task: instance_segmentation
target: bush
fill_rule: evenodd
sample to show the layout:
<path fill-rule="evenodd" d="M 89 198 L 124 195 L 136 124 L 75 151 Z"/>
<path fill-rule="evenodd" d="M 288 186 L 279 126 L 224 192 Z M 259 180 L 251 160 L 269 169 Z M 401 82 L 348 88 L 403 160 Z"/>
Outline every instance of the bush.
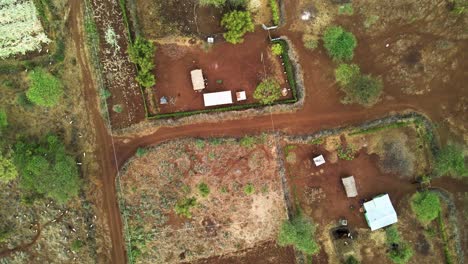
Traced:
<path fill-rule="evenodd" d="M 428 224 L 435 219 L 436 219 L 441 210 L 440 200 L 437 194 L 427 191 L 422 192 L 418 192 L 413 195 L 411 199 L 411 207 L 416 216 L 420 222 L 424 225 Z"/>
<path fill-rule="evenodd" d="M 304 34 L 302 38 L 303 43 L 305 48 L 310 49 L 308 50 L 313 50 L 317 48 L 318 47 L 318 43 L 317 39 L 313 36 L 312 35 Z"/>
<path fill-rule="evenodd" d="M 29 73 L 30 86 L 26 93 L 27 98 L 33 103 L 40 106 L 47 107 L 52 107 L 58 104 L 59 100 L 63 94 L 63 86 L 59 79 L 55 77 L 46 71 L 40 68 L 37 68 Z"/>
<path fill-rule="evenodd" d="M 153 43 L 147 40 L 140 36 L 137 36 L 134 43 L 130 46 L 128 50 L 129 56 L 131 61 L 137 65 L 138 69 L 138 74 L 136 78 L 137 82 L 141 85 L 146 88 L 153 86 L 156 83 L 155 78 L 152 72 L 154 68 L 154 64 L 153 62 L 155 50 L 156 49 Z"/>
<path fill-rule="evenodd" d="M 345 3 L 347 4 L 340 5 L 338 8 L 338 14 L 343 15 L 353 15 L 354 13 L 354 9 L 351 3 Z"/>
<path fill-rule="evenodd" d="M 319 247 L 313 237 L 315 231 L 315 227 L 312 222 L 301 215 L 300 215 L 290 220 L 285 220 L 282 225 L 279 232 L 278 239 L 278 244 L 281 246 L 294 246 L 295 249 L 300 251 L 307 255 L 311 255 L 315 254 L 319 252 Z"/>
<path fill-rule="evenodd" d="M 18 174 L 18 172 L 14 164 L 11 159 L 4 157 L 0 152 L 0 182 L 7 183 L 17 178 Z"/>
<path fill-rule="evenodd" d="M 360 75 L 347 86 L 341 89 L 346 93 L 345 102 L 356 103 L 360 104 L 364 106 L 369 107 L 375 104 L 379 99 L 383 89 L 383 84 L 380 78 L 377 78 L 370 75 Z"/>
<path fill-rule="evenodd" d="M 389 257 L 394 263 L 401 264 L 407 263 L 413 255 L 413 251 L 411 247 L 406 243 L 401 240 L 396 224 L 386 228 L 386 243 L 390 249 L 389 253 Z"/>
<path fill-rule="evenodd" d="M 243 43 L 243 37 L 245 33 L 254 31 L 254 24 L 253 24 L 250 12 L 246 11 L 239 11 L 235 10 L 224 15 L 221 21 L 221 25 L 227 29 L 227 32 L 223 34 L 224 38 L 230 43 L 234 44 Z"/>
<path fill-rule="evenodd" d="M 338 26 L 334 26 L 327 28 L 323 36 L 324 45 L 330 56 L 335 60 L 351 60 L 354 54 L 354 50 L 357 45 L 357 41 L 354 35 L 350 32 L 345 31 L 342 27 Z"/>
<path fill-rule="evenodd" d="M 282 55 L 283 51 L 283 49 L 281 45 L 281 44 L 278 43 L 274 43 L 271 48 L 272 53 L 277 56 L 278 56 Z"/>
<path fill-rule="evenodd" d="M 244 192 L 246 195 L 250 195 L 254 193 L 255 191 L 255 186 L 254 188 L 253 184 L 250 183 L 248 184 L 244 187 Z"/>
<path fill-rule="evenodd" d="M 0 110 L 0 131 L 3 128 L 7 127 L 8 125 L 7 115 L 5 110 L 1 109 Z"/>
<path fill-rule="evenodd" d="M 359 77 L 360 73 L 360 69 L 358 65 L 354 64 L 347 64 L 341 63 L 335 71 L 335 78 L 339 85 L 343 87 L 345 87 L 351 83 L 357 78 Z"/>
<path fill-rule="evenodd" d="M 345 264 L 359 264 L 360 262 L 353 256 L 349 256 L 346 261 Z"/>
<path fill-rule="evenodd" d="M 147 153 L 147 149 L 145 148 L 143 148 L 139 147 L 138 149 L 137 147 L 136 155 L 137 157 L 141 157 L 145 155 Z"/>
<path fill-rule="evenodd" d="M 113 111 L 117 113 L 121 113 L 123 111 L 123 107 L 119 104 L 117 104 L 113 106 L 112 109 Z"/>
<path fill-rule="evenodd" d="M 276 80 L 271 78 L 266 78 L 268 79 L 263 80 L 256 88 L 253 95 L 254 99 L 258 100 L 260 103 L 266 105 L 266 104 L 270 104 L 277 100 L 281 97 L 281 89 L 279 84 Z"/>
<path fill-rule="evenodd" d="M 192 207 L 196 206 L 196 198 L 192 198 L 185 198 L 180 201 L 176 204 L 174 209 L 176 213 L 177 214 L 181 216 L 186 216 L 184 217 L 191 218 L 192 216 L 191 211 L 190 211 Z"/>
<path fill-rule="evenodd" d="M 254 137 L 248 136 L 243 137 L 240 141 L 240 145 L 243 147 L 248 148 L 252 148 L 256 143 L 256 141 Z"/>
<path fill-rule="evenodd" d="M 277 0 L 269 0 L 269 5 L 271 9 L 272 15 L 272 20 L 274 25 L 279 25 L 280 21 L 280 11 L 279 6 Z"/>
<path fill-rule="evenodd" d="M 71 245 L 71 250 L 77 252 L 75 251 L 79 251 L 82 248 L 84 244 L 82 240 L 77 239 L 73 241 Z"/>
<path fill-rule="evenodd" d="M 467 170 L 465 166 L 465 157 L 463 151 L 452 144 L 448 144 L 448 145 L 442 148 L 437 154 L 435 160 L 435 171 L 436 175 L 441 176 L 447 175 L 454 176 L 468 176 Z"/>
<path fill-rule="evenodd" d="M 198 183 L 197 189 L 198 187 L 199 193 L 200 193 L 202 197 L 207 197 L 209 195 L 210 191 L 210 190 L 207 184 L 203 182 L 199 184 Z"/>
<path fill-rule="evenodd" d="M 22 140 L 15 144 L 14 149 L 14 162 L 20 175 L 20 186 L 25 190 L 41 194 L 53 199 L 59 203 L 64 204 L 72 198 L 77 196 L 80 189 L 81 182 L 76 161 L 72 156 L 66 153 L 65 147 L 61 141 L 55 136 L 51 135 L 37 143 L 30 140 Z"/>

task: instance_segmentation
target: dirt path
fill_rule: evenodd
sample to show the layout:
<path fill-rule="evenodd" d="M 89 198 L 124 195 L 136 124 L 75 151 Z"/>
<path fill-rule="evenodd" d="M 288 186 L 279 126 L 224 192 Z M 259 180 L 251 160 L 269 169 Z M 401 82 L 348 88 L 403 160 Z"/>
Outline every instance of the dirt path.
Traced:
<path fill-rule="evenodd" d="M 71 18 L 70 23 L 72 36 L 76 49 L 77 59 L 81 69 L 83 81 L 86 105 L 88 110 L 89 119 L 92 120 L 96 133 L 96 142 L 97 146 L 94 154 L 95 154 L 100 165 L 103 197 L 102 204 L 98 205 L 105 213 L 108 223 L 112 244 L 111 259 L 107 262 L 116 263 L 126 263 L 126 258 L 124 244 L 124 240 L 121 225 L 120 212 L 118 207 L 114 179 L 117 172 L 115 164 L 112 136 L 110 136 L 99 111 L 96 90 L 93 84 L 92 76 L 87 59 L 84 46 L 85 44 L 84 33 L 82 29 L 83 21 L 83 10 L 82 1 L 78 0 L 71 0 Z"/>

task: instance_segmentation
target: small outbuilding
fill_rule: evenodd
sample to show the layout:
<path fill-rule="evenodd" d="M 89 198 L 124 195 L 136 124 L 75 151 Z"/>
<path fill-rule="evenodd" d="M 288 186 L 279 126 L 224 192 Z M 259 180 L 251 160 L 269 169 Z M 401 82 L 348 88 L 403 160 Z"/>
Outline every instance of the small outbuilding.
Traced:
<path fill-rule="evenodd" d="M 244 91 L 238 91 L 240 92 L 236 92 L 236 95 L 237 101 L 243 101 L 247 99 L 246 94 L 246 92 Z"/>
<path fill-rule="evenodd" d="M 396 212 L 387 193 L 376 197 L 370 201 L 363 204 L 365 212 L 365 217 L 368 224 L 372 231 L 382 228 L 395 223 L 398 221 Z"/>
<path fill-rule="evenodd" d="M 205 89 L 205 84 L 202 71 L 201 69 L 191 70 L 191 81 L 192 79 L 193 90 L 198 91 Z"/>
<path fill-rule="evenodd" d="M 325 160 L 323 156 L 324 155 L 320 155 L 314 158 L 313 159 L 313 160 L 315 164 L 315 166 L 319 166 L 323 164 L 325 164 Z"/>
<path fill-rule="evenodd" d="M 349 176 L 349 177 L 342 178 L 342 182 L 346 192 L 347 197 L 350 198 L 355 197 L 358 195 L 354 177 L 353 176 Z"/>
<path fill-rule="evenodd" d="M 230 91 L 221 91 L 223 92 L 219 92 L 207 93 L 203 94 L 205 107 L 220 105 L 231 104 L 233 103 L 232 96 L 232 92 Z"/>

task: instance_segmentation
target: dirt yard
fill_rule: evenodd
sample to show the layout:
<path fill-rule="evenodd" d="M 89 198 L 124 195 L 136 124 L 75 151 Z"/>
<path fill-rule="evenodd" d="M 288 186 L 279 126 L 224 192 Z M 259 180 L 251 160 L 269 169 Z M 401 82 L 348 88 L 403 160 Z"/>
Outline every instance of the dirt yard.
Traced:
<path fill-rule="evenodd" d="M 156 103 L 162 96 L 166 97 L 169 103 L 165 105 L 158 104 L 160 113 L 167 113 L 205 109 L 203 99 L 203 93 L 232 90 L 234 105 L 258 102 L 253 97 L 253 92 L 264 77 L 273 77 L 279 82 L 282 88 L 289 88 L 282 64 L 281 59 L 271 53 L 270 44 L 267 33 L 258 27 L 256 33 L 246 35 L 245 42 L 236 46 L 225 42 L 217 43 L 205 50 L 201 49 L 197 46 L 185 46 L 173 44 L 159 45 L 156 52 L 155 61 L 156 67 L 154 72 L 158 80 L 154 90 Z M 190 71 L 196 69 L 202 69 L 204 77 L 207 81 L 206 89 L 202 92 L 194 92 L 191 81 Z M 247 100 L 239 102 L 236 101 L 235 91 L 246 91 Z M 282 96 L 281 100 L 292 98 L 292 91 L 286 96 Z"/>
<path fill-rule="evenodd" d="M 229 139 L 195 140 L 191 139 L 172 141 L 148 150 L 133 159 L 126 165 L 120 178 L 120 195 L 123 202 L 121 209 L 128 225 L 127 233 L 128 253 L 136 263 L 156 262 L 165 263 L 176 263 L 226 255 L 251 248 L 269 241 L 275 241 L 280 224 L 286 217 L 286 209 L 283 202 L 284 198 L 280 180 L 277 173 L 277 157 L 272 137 L 263 136 L 239 140 Z M 189 208 L 191 217 L 175 214 L 175 205 L 193 198 L 195 204 Z M 203 194 L 200 190 L 200 184 L 206 184 L 208 191 Z M 278 258 L 285 258 L 283 251 Z"/>
<path fill-rule="evenodd" d="M 415 176 L 422 174 L 427 166 L 425 148 L 420 148 L 421 140 L 415 127 L 389 129 L 378 133 L 351 136 L 346 134 L 324 138 L 319 141 L 299 144 L 289 140 L 284 141 L 287 178 L 290 190 L 304 212 L 311 217 L 318 226 L 317 232 L 322 252 L 314 257 L 313 263 L 335 263 L 344 260 L 344 256 L 355 255 L 365 263 L 391 263 L 386 254 L 385 234 L 383 230 L 371 232 L 360 209 L 363 199 L 371 199 L 379 194 L 388 193 L 399 217 L 398 227 L 405 240 L 413 244 L 415 251 L 415 255 L 410 263 L 435 263 L 443 259 L 442 243 L 439 238 L 428 237 L 423 233 L 424 229 L 413 216 L 409 206 L 409 196 L 416 191 Z M 338 221 L 342 218 L 346 219 L 355 239 L 346 242 L 332 239 L 330 233 L 332 229 L 339 226 Z M 358 196 L 354 198 L 347 198 L 340 178 L 351 175 L 355 177 Z M 314 165 L 312 157 L 323 154 L 327 163 L 318 167 Z M 352 147 L 354 154 L 349 155 L 350 160 L 344 159 L 340 152 L 342 147 Z M 385 170 L 390 167 L 393 171 Z M 415 228 L 421 231 L 415 232 Z"/>

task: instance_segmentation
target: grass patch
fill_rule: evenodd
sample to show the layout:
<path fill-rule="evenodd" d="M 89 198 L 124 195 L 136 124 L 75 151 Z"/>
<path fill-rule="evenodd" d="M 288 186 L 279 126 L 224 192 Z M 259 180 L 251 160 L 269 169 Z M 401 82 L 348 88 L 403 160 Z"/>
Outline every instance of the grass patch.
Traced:
<path fill-rule="evenodd" d="M 271 10 L 272 16 L 272 21 L 274 25 L 279 25 L 280 21 L 280 9 L 277 0 L 269 0 L 269 5 Z"/>
<path fill-rule="evenodd" d="M 443 242 L 443 249 L 445 258 L 445 262 L 446 264 L 450 264 L 455 263 L 454 259 L 449 248 L 449 243 L 448 239 L 449 239 L 446 231 L 446 227 L 444 222 L 443 220 L 442 213 L 439 213 L 438 217 L 437 218 L 437 222 L 439 226 L 440 231 L 442 240 Z"/>
<path fill-rule="evenodd" d="M 278 244 L 281 246 L 293 246 L 297 250 L 307 255 L 313 255 L 319 252 L 320 248 L 316 241 L 314 240 L 315 226 L 310 220 L 306 218 L 301 214 L 290 220 L 285 220 L 282 225 L 279 232 L 278 239 Z"/>
<path fill-rule="evenodd" d="M 353 15 L 354 13 L 354 9 L 352 5 L 352 3 L 345 3 L 347 4 L 340 5 L 338 8 L 338 14 L 341 15 Z"/>
<path fill-rule="evenodd" d="M 367 128 L 357 130 L 350 133 L 348 134 L 351 136 L 369 134 L 374 133 L 380 131 L 389 129 L 405 127 L 411 124 L 410 122 L 394 122 L 396 123 L 392 123 L 378 126 Z"/>
<path fill-rule="evenodd" d="M 405 264 L 410 260 L 414 253 L 412 248 L 405 242 L 401 238 L 396 225 L 393 225 L 385 229 L 386 233 L 386 241 L 387 245 L 390 249 L 388 256 L 394 263 L 399 264 Z"/>
<path fill-rule="evenodd" d="M 250 136 L 246 136 L 242 138 L 241 138 L 239 142 L 241 146 L 246 148 L 250 148 L 254 147 L 257 143 L 257 141 L 255 137 Z"/>
<path fill-rule="evenodd" d="M 347 160 L 349 161 L 354 159 L 355 157 L 355 150 L 349 145 L 345 147 L 345 146 L 340 145 L 337 150 L 337 154 L 339 159 L 343 160 Z"/>

